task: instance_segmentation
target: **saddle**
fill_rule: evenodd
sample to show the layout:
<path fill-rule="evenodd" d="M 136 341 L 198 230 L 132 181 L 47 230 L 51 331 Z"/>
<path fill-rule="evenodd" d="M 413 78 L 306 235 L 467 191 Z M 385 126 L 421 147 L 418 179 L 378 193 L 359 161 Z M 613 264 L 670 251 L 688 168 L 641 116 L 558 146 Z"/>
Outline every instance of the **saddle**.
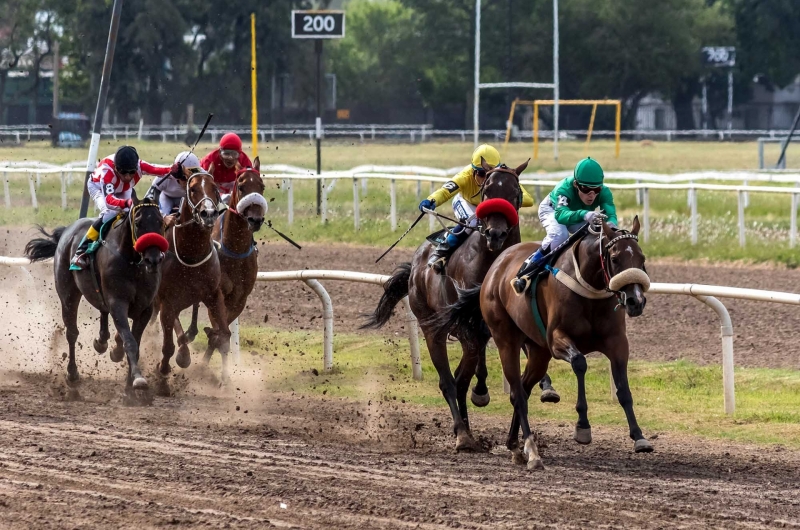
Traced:
<path fill-rule="evenodd" d="M 98 239 L 95 241 L 91 242 L 85 254 L 92 259 L 97 250 L 103 245 L 104 239 L 104 235 L 107 235 L 108 231 L 114 224 L 122 219 L 122 214 L 118 214 L 117 216 L 107 221 L 101 225 L 99 232 Z"/>

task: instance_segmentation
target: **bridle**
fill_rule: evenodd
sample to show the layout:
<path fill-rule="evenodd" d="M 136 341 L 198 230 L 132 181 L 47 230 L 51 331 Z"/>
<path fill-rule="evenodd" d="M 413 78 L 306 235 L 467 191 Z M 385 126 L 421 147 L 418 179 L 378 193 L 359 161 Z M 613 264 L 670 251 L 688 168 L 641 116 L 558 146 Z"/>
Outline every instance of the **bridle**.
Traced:
<path fill-rule="evenodd" d="M 193 179 L 197 177 L 202 177 L 210 174 L 206 172 L 197 172 L 188 177 L 186 181 L 186 196 L 182 199 L 187 202 L 191 209 L 192 220 L 188 222 L 175 224 L 174 227 L 178 228 L 190 223 L 203 224 L 203 220 L 199 214 L 200 207 L 209 202 L 213 210 L 222 211 L 227 207 L 221 201 L 221 197 L 217 188 L 215 187 L 217 203 L 203 191 L 203 197 L 196 203 L 192 203 L 190 191 L 190 187 Z"/>
<path fill-rule="evenodd" d="M 139 261 L 137 262 L 130 261 L 128 264 L 138 266 L 142 264 L 144 260 L 144 253 L 139 251 L 135 250 L 136 243 L 139 237 L 136 233 L 134 218 L 137 211 L 142 208 L 149 207 L 158 208 L 158 205 L 153 203 L 140 203 L 133 206 L 128 212 L 126 216 L 130 227 L 133 250 L 139 255 Z M 120 257 L 123 257 L 121 253 L 108 244 L 107 240 L 101 237 L 101 244 L 114 254 Z M 161 252 L 161 257 L 164 258 L 164 252 Z"/>
<path fill-rule="evenodd" d="M 608 263 L 610 260 L 610 251 L 618 242 L 628 239 L 632 239 L 638 243 L 638 236 L 625 230 L 617 230 L 618 235 L 610 240 L 604 245 L 603 240 L 607 237 L 601 227 L 596 229 L 591 223 L 588 227 L 589 232 L 598 236 L 598 245 L 601 268 L 603 274 L 606 291 L 615 293 L 617 297 L 619 305 L 615 307 L 615 312 L 618 307 L 625 307 L 627 299 L 626 293 L 621 290 L 612 290 L 610 287 L 612 276 L 608 268 Z"/>
<path fill-rule="evenodd" d="M 519 183 L 519 176 L 514 171 L 504 164 L 501 164 L 488 171 L 479 191 L 481 202 L 485 201 L 484 200 L 485 189 L 491 178 L 496 173 L 504 173 L 512 175 L 514 177 L 519 188 L 519 192 L 517 197 L 516 204 L 511 203 L 518 212 L 522 204 L 522 189 Z M 486 227 L 483 222 L 479 219 L 477 228 L 482 235 L 485 235 Z"/>

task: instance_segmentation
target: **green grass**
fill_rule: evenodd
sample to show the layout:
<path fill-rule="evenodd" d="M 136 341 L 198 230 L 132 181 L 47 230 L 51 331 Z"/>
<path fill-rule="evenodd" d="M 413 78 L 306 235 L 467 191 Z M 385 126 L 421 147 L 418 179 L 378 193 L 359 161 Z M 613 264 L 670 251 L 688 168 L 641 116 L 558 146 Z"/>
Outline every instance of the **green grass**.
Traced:
<path fill-rule="evenodd" d="M 629 368 L 630 382 L 639 422 L 646 433 L 679 432 L 721 439 L 768 444 L 779 443 L 800 449 L 800 372 L 789 370 L 736 368 L 736 415 L 728 416 L 723 413 L 722 375 L 720 366 L 701 366 L 685 361 L 663 363 L 633 362 Z M 337 333 L 334 344 L 334 371 L 322 373 L 322 347 L 320 331 L 291 332 L 259 327 L 246 327 L 241 330 L 243 367 L 259 367 L 265 376 L 267 388 L 316 395 L 324 394 L 358 400 L 379 399 L 403 401 L 447 411 L 438 387 L 438 377 L 423 346 L 423 382 L 412 381 L 407 340 L 401 335 L 388 338 L 373 334 L 361 335 Z M 586 380 L 590 420 L 593 424 L 619 427 L 621 436 L 627 433 L 625 416 L 620 406 L 611 398 L 609 384 L 609 365 L 605 357 L 597 354 L 589 357 L 589 369 Z M 553 360 L 549 372 L 563 400 L 558 405 L 542 404 L 536 399 L 530 400 L 530 417 L 575 422 L 576 379 L 568 364 Z M 510 420 L 512 409 L 502 390 L 501 369 L 496 349 L 490 347 L 487 356 L 489 374 L 488 383 L 493 400 L 484 411 Z M 460 354 L 457 344 L 451 344 L 449 348 L 452 369 L 456 367 Z M 319 377 L 311 373 L 312 367 L 320 371 Z"/>
<path fill-rule="evenodd" d="M 775 262 L 794 267 L 800 264 L 800 249 L 789 249 L 790 196 L 750 193 L 751 204 L 746 211 L 747 245 L 743 250 L 737 245 L 737 195 L 733 193 L 698 191 L 699 243 L 693 246 L 689 241 L 689 209 L 684 191 L 654 190 L 650 193 L 651 213 L 651 240 L 643 247 L 649 257 L 671 256 L 686 259 L 705 259 L 714 261 L 743 260 L 755 262 Z M 315 215 L 316 194 L 314 181 L 294 181 L 295 225 L 287 226 L 287 193 L 279 181 L 269 180 L 265 196 L 271 201 L 269 217 L 277 227 L 299 241 L 340 242 L 388 247 L 417 216 L 418 193 L 415 182 L 398 182 L 398 231 L 392 232 L 389 219 L 389 182 L 370 180 L 367 194 L 360 192 L 361 230 L 353 228 L 353 188 L 351 180 L 338 180 L 329 197 L 329 222 L 323 226 Z M 710 168 L 716 169 L 754 167 L 755 143 L 683 142 L 658 143 L 646 147 L 634 142 L 624 143 L 620 160 L 613 159 L 613 143 L 603 141 L 594 143 L 592 150 L 609 169 L 633 169 L 664 172 Z M 444 168 L 464 163 L 472 146 L 458 142 L 389 145 L 381 143 L 362 144 L 338 141 L 327 147 L 323 155 L 326 169 L 344 169 L 362 164 L 418 164 Z M 60 180 L 58 175 L 45 175 L 37 192 L 40 208 L 38 212 L 32 211 L 28 177 L 12 175 L 9 182 L 12 208 L 0 208 L 0 226 L 29 226 L 35 222 L 48 227 L 71 222 L 77 217 L 83 183 L 83 176 L 76 172 L 68 192 L 68 210 L 61 210 Z M 60 163 L 80 158 L 85 151 L 48 148 L 36 142 L 24 146 L 0 147 L 0 160 L 39 160 Z M 261 151 L 265 161 L 311 167 L 313 163 L 313 146 L 301 141 L 281 141 L 262 146 Z M 182 146 L 174 143 L 144 142 L 138 144 L 142 157 L 155 162 L 167 163 Z M 634 215 L 642 213 L 633 191 L 617 191 L 614 196 L 624 225 L 628 226 Z M 582 143 L 564 142 L 560 166 L 545 160 L 532 168 L 563 169 L 568 167 L 584 153 Z M 522 211 L 523 240 L 540 239 L 543 235 L 534 207 Z M 430 230 L 424 220 L 399 246 L 415 248 Z M 528 144 L 511 143 L 509 158 L 527 156 Z M 429 193 L 431 184 L 423 182 L 420 188 L 421 197 Z M 274 233 L 262 231 L 261 238 L 276 239 Z M 541 196 L 550 190 L 531 189 L 530 193 Z M 139 185 L 140 190 L 146 190 L 149 180 Z M 448 205 L 442 211 L 451 212 Z"/>

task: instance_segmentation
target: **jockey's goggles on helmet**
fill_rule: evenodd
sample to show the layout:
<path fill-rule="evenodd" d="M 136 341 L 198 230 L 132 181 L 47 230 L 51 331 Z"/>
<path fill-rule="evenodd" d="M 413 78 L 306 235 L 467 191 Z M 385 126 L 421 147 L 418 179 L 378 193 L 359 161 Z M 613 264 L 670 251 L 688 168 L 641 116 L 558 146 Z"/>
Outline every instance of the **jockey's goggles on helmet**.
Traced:
<path fill-rule="evenodd" d="M 121 175 L 134 175 L 138 172 L 137 171 L 134 167 L 134 169 L 117 169 L 117 172 Z"/>
<path fill-rule="evenodd" d="M 222 158 L 233 159 L 238 159 L 239 156 L 239 152 L 235 150 L 223 149 L 220 150 L 220 155 Z"/>
<path fill-rule="evenodd" d="M 592 193 L 599 194 L 602 188 L 602 186 L 588 186 L 580 184 L 576 184 L 580 192 L 586 194 Z"/>

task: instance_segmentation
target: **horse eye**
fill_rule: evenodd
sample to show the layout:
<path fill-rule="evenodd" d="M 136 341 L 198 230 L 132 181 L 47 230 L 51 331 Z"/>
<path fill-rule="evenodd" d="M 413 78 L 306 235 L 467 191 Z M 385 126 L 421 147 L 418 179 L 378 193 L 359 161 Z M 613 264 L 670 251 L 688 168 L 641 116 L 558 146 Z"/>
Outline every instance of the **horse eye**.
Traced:
<path fill-rule="evenodd" d="M 611 256 L 611 259 L 612 263 L 616 264 L 620 261 L 619 260 L 618 256 L 614 255 L 616 256 Z"/>

